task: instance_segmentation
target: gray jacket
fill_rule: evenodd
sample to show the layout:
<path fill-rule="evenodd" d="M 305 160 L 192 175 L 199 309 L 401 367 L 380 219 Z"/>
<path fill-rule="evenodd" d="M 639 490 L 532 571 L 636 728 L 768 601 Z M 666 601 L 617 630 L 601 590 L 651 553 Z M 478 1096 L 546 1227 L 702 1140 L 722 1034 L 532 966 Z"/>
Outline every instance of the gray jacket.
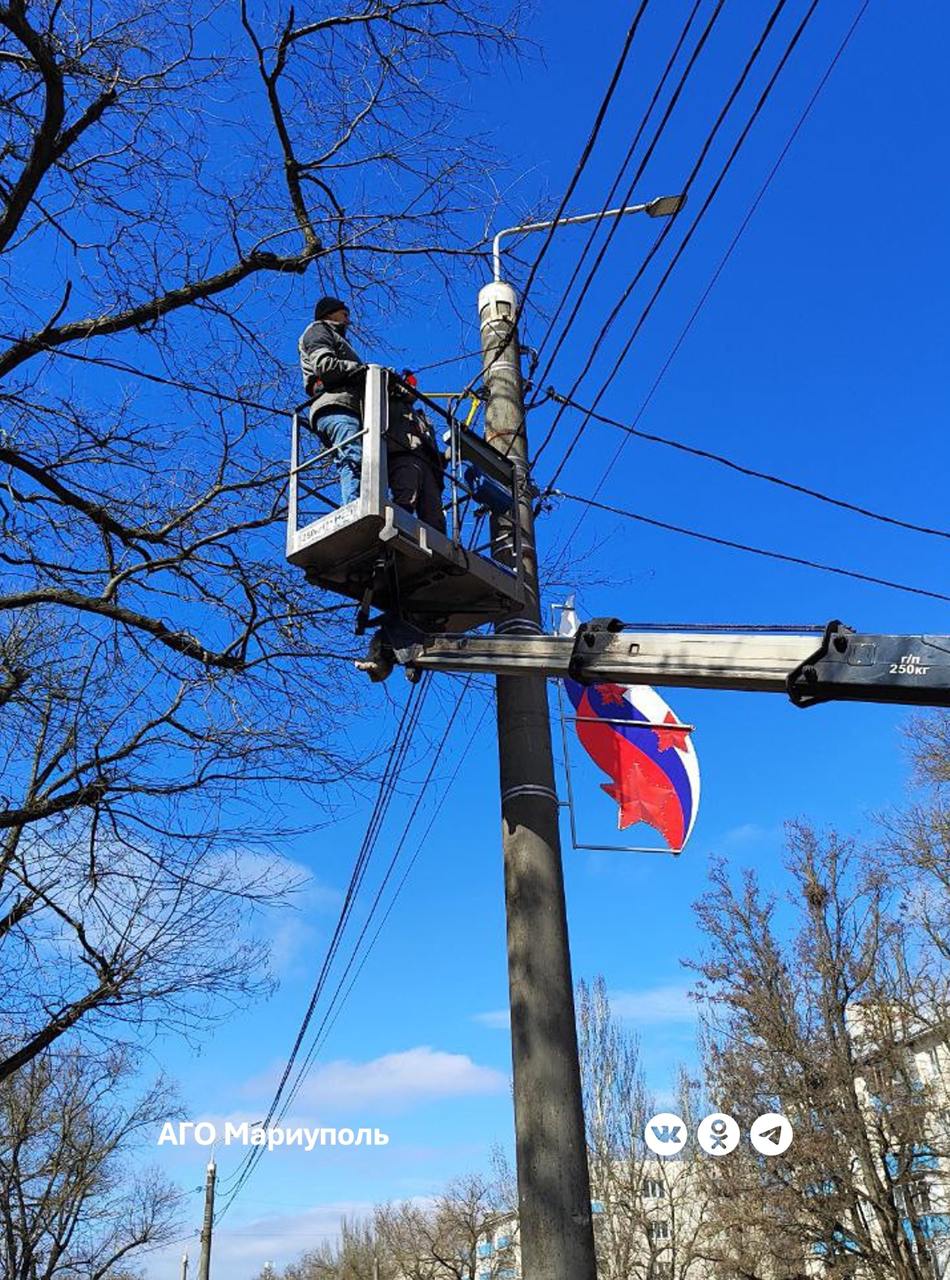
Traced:
<path fill-rule="evenodd" d="M 335 326 L 323 320 L 311 323 L 301 335 L 298 345 L 302 372 L 306 393 L 314 398 L 309 411 L 311 422 L 318 413 L 334 410 L 361 415 L 365 368 L 354 350 Z"/>

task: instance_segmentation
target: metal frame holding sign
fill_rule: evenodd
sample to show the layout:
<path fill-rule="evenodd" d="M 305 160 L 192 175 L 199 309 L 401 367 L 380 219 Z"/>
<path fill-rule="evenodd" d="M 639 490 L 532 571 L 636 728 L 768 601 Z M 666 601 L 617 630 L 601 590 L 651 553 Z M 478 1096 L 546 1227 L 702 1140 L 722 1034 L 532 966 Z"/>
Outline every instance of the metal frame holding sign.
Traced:
<path fill-rule="evenodd" d="M 567 799 L 559 804 L 568 811 L 572 847 L 576 850 L 616 852 L 635 852 L 663 854 L 677 858 L 682 852 L 686 841 L 678 850 L 668 846 L 628 844 L 602 844 L 579 840 L 573 776 L 569 738 L 567 724 L 594 720 L 603 723 L 663 730 L 673 729 L 688 733 L 693 731 L 695 726 L 678 722 L 657 722 L 616 718 L 584 717 L 567 714 L 564 705 L 564 689 L 562 681 L 558 681 L 557 691 L 567 795 Z"/>
<path fill-rule="evenodd" d="M 558 681 L 558 705 L 568 799 L 561 806 L 568 808 L 572 846 L 578 850 L 655 853 L 680 856 L 696 821 L 700 792 L 699 766 L 688 738 L 695 726 L 682 723 L 656 691 L 647 685 L 586 684 L 574 679 Z M 669 840 L 666 845 L 599 843 L 578 840 L 577 812 L 568 724 L 574 724 L 580 744 L 596 766 L 612 780 L 600 787 L 618 803 L 618 827 L 644 822 Z M 552 608 L 561 614 L 555 629 L 560 636 L 577 635 L 579 624 L 572 596 L 563 605 Z M 574 706 L 575 714 L 568 714 L 564 700 L 567 691 Z M 637 709 L 645 703 L 644 709 L 663 719 L 648 718 Z M 610 714 L 609 706 L 623 707 L 626 714 Z M 676 749 L 676 760 L 665 761 L 666 751 Z M 578 702 L 566 687 L 569 682 L 580 694 Z M 657 734 L 655 743 L 646 737 L 644 730 Z M 674 833 L 681 835 L 678 846 L 670 836 Z M 636 817 L 629 816 L 636 806 Z"/>

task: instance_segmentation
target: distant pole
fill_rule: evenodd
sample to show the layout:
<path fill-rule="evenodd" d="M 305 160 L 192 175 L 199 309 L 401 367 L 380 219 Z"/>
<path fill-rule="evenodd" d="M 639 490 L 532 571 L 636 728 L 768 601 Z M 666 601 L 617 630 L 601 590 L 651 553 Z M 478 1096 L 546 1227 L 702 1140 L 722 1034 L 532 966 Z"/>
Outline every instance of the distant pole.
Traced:
<path fill-rule="evenodd" d="M 373 1264 L 373 1280 L 379 1280 L 379 1264 L 378 1255 L 374 1251 Z"/>
<path fill-rule="evenodd" d="M 506 904 L 520 1231 L 524 1280 L 597 1280 L 574 1004 L 559 833 L 559 818 L 545 677 L 525 675 L 497 677 L 497 710 Z M 487 386 L 486 439 L 513 461 L 520 483 L 520 503 L 511 520 L 497 519 L 492 533 L 496 556 L 511 561 L 514 551 L 512 520 L 520 525 L 522 567 L 527 599 L 518 617 L 499 626 L 509 634 L 542 632 L 531 492 L 527 484 L 528 452 L 514 289 L 500 280 L 481 289 L 478 300 L 484 373 Z"/>
<path fill-rule="evenodd" d="M 209 1280 L 211 1248 L 213 1227 L 214 1201 L 216 1174 L 216 1166 L 213 1157 L 207 1167 L 203 1223 L 200 1238 L 200 1253 L 198 1271 L 198 1280 Z"/>
<path fill-rule="evenodd" d="M 187 1251 L 183 1256 L 181 1270 L 181 1280 L 187 1280 L 188 1274 L 189 1261 Z"/>

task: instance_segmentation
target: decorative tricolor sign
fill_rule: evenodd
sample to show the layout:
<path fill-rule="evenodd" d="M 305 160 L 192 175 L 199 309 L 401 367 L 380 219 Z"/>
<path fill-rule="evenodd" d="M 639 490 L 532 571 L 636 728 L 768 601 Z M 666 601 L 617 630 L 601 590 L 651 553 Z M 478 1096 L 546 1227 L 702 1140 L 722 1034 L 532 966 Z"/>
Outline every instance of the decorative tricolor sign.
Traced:
<path fill-rule="evenodd" d="M 696 753 L 689 738 L 691 726 L 681 724 L 667 703 L 653 688 L 643 685 L 624 686 L 608 684 L 586 686 L 567 678 L 563 684 L 574 711 L 573 719 L 578 739 L 594 763 L 612 780 L 600 786 L 618 805 L 618 828 L 622 830 L 643 822 L 658 831 L 673 852 L 681 852 L 695 824 L 700 796 L 700 773 Z M 562 613 L 561 634 L 571 634 L 576 628 L 576 616 L 569 606 Z"/>

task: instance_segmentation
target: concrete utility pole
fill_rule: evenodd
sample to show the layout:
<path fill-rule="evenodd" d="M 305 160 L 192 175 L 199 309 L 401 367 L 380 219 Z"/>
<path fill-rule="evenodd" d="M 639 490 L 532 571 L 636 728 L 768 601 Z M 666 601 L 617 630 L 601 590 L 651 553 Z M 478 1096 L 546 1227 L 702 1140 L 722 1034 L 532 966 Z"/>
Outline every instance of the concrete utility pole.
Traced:
<path fill-rule="evenodd" d="M 187 1252 L 182 1256 L 181 1276 L 181 1280 L 187 1280 L 188 1274 L 189 1260 Z"/>
<path fill-rule="evenodd" d="M 203 1223 L 200 1238 L 200 1253 L 198 1271 L 198 1280 L 209 1280 L 210 1261 L 213 1225 L 215 1185 L 216 1177 L 216 1166 L 213 1157 L 207 1167 Z"/>
<path fill-rule="evenodd" d="M 513 1059 L 516 1143 L 522 1264 L 525 1280 L 596 1280 L 588 1171 L 555 784 L 546 683 L 543 675 L 497 676 L 497 708 Z M 498 280 L 482 289 L 478 299 L 483 365 L 488 393 L 485 438 L 512 459 L 522 481 L 526 482 L 528 456 L 518 334 L 515 327 L 517 299 L 510 285 Z M 518 511 L 526 601 L 521 615 L 497 628 L 507 634 L 537 634 L 542 632 L 531 497 L 524 482 Z M 493 529 L 493 544 L 499 560 L 514 555 L 510 524 L 498 519 Z"/>

